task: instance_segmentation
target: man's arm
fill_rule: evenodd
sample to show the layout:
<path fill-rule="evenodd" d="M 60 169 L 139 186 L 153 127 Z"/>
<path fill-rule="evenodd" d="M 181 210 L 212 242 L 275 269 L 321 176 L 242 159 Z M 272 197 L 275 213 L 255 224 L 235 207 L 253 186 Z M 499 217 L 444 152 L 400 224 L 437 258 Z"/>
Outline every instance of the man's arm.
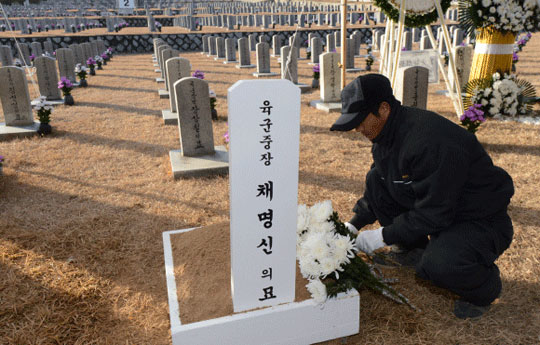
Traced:
<path fill-rule="evenodd" d="M 359 199 L 353 208 L 354 215 L 349 222 L 351 224 L 358 230 L 367 225 L 376 222 L 376 217 L 371 208 L 365 195 Z M 375 169 L 373 164 L 371 168 L 367 175 L 374 174 L 378 174 Z M 368 179 L 366 176 L 366 186 L 368 183 Z"/>

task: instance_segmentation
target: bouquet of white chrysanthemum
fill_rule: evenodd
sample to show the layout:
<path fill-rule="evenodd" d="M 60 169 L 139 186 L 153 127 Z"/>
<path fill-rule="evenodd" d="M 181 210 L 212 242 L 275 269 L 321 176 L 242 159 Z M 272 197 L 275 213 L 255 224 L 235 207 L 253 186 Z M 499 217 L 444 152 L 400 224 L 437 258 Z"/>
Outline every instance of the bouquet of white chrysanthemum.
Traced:
<path fill-rule="evenodd" d="M 377 291 L 398 302 L 407 304 L 414 308 L 405 297 L 390 287 L 380 278 L 375 275 L 372 267 L 355 254 L 356 250 L 354 246 L 355 240 L 354 236 L 339 219 L 337 213 L 333 211 L 331 201 L 327 200 L 316 204 L 309 208 L 305 205 L 299 205 L 298 210 L 297 233 L 297 257 L 302 275 L 309 280 L 307 288 L 316 302 L 322 303 L 329 297 L 335 297 L 338 293 L 347 291 L 353 288 L 359 290 L 364 287 Z"/>
<path fill-rule="evenodd" d="M 539 29 L 536 17 L 538 13 L 538 6 L 536 0 L 460 0 L 460 16 L 462 23 L 466 26 L 473 26 L 478 29 L 484 27 L 492 27 L 502 32 L 510 32 L 517 34 L 525 30 L 536 31 Z"/>
<path fill-rule="evenodd" d="M 530 83 L 524 81 L 518 80 L 515 75 L 506 74 L 502 75 L 496 71 L 490 79 L 469 82 L 466 86 L 466 92 L 471 95 L 469 102 L 473 104 L 481 104 L 483 113 L 490 117 L 495 117 L 506 116 L 513 117 L 526 114 L 531 110 L 530 100 L 534 93 L 534 88 L 531 89 Z"/>

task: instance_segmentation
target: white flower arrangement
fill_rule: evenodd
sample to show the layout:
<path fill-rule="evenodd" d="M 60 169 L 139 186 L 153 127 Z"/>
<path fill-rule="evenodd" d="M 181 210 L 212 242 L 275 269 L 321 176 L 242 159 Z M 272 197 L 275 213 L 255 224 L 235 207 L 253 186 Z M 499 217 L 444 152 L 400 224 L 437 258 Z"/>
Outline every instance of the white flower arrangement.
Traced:
<path fill-rule="evenodd" d="M 473 90 L 471 100 L 472 104 L 481 104 L 484 112 L 488 117 L 501 116 L 508 116 L 513 117 L 526 114 L 528 110 L 527 104 L 519 101 L 519 97 L 523 90 L 523 87 L 517 84 L 515 75 L 504 74 L 502 77 L 500 73 L 496 72 L 493 76 L 487 87 L 478 87 Z"/>
<path fill-rule="evenodd" d="M 477 28 L 484 27 L 491 27 L 502 32 L 512 32 L 516 34 L 524 30 L 533 31 L 537 31 L 540 27 L 539 19 L 540 9 L 537 0 L 462 0 L 460 6 L 462 9 L 462 21 Z"/>
<path fill-rule="evenodd" d="M 49 111 L 49 113 L 52 112 L 53 108 L 50 104 L 47 104 L 46 100 L 46 96 L 40 96 L 37 103 L 33 106 L 34 109 L 39 112 L 41 110 Z"/>
<path fill-rule="evenodd" d="M 309 208 L 305 205 L 298 205 L 297 230 L 297 257 L 301 273 L 309 282 L 306 286 L 312 297 L 318 303 L 323 303 L 330 297 L 335 297 L 338 293 L 347 291 L 354 288 L 359 291 L 363 286 L 379 292 L 399 303 L 405 303 L 414 308 L 405 297 L 391 288 L 378 277 L 374 275 L 373 269 L 356 254 L 355 237 L 339 219 L 337 213 L 333 211 L 331 201 L 327 200 L 317 203 Z"/>

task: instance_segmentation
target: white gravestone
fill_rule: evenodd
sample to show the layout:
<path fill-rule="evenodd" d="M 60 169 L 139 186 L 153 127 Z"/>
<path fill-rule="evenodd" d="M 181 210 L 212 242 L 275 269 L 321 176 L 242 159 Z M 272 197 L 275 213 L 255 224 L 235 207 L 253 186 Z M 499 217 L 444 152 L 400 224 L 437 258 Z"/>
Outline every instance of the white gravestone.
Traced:
<path fill-rule="evenodd" d="M 321 99 L 311 101 L 309 105 L 325 112 L 336 112 L 341 110 L 341 70 L 339 66 L 340 62 L 340 53 L 325 53 L 320 55 L 320 93 Z"/>
<path fill-rule="evenodd" d="M 58 81 L 59 81 L 56 69 L 55 59 L 46 56 L 42 56 L 34 59 L 34 66 L 36 67 L 36 71 L 38 81 L 39 89 L 41 95 L 46 97 L 47 101 L 52 101 L 61 100 L 62 98 L 61 92 L 58 88 Z"/>
<path fill-rule="evenodd" d="M 462 90 L 468 81 L 471 68 L 473 54 L 473 50 L 472 46 L 457 46 L 453 48 L 453 51 L 458 78 L 460 86 Z M 450 84 L 454 87 L 455 79 L 454 74 L 452 69 L 450 69 L 449 74 L 449 80 Z"/>
<path fill-rule="evenodd" d="M 21 126 L 30 125 L 34 123 L 32 110 L 25 72 L 22 68 L 12 66 L 0 68 L 0 92 L 0 98 L 2 106 L 4 118 L 6 126 Z"/>
<path fill-rule="evenodd" d="M 427 68 L 419 66 L 414 66 L 410 67 L 403 67 L 398 69 L 396 79 L 396 84 L 394 92 L 396 99 L 400 101 L 403 106 L 416 107 L 414 108 L 426 109 L 427 105 L 428 89 L 428 79 L 429 71 Z"/>
<path fill-rule="evenodd" d="M 172 92 L 176 92 L 176 99 L 181 150 L 173 150 L 169 153 L 173 175 L 175 179 L 188 176 L 195 177 L 214 174 L 228 174 L 228 154 L 224 147 L 220 146 L 214 147 L 213 133 L 208 83 L 203 80 L 192 77 L 187 77 L 179 80 L 173 86 Z"/>
<path fill-rule="evenodd" d="M 174 92 L 174 84 L 179 80 L 186 77 L 190 77 L 191 66 L 189 60 L 184 58 L 179 57 L 175 57 L 167 60 L 165 63 L 167 74 L 167 81 L 169 86 L 170 94 L 169 101 L 170 99 L 170 110 L 162 110 L 162 114 L 165 124 L 172 124 L 176 125 L 178 121 L 176 98 L 176 92 Z"/>
<path fill-rule="evenodd" d="M 262 307 L 273 306 L 294 301 L 295 292 L 297 199 L 298 181 L 300 101 L 300 90 L 288 80 L 272 80 L 270 81 L 239 81 L 228 90 L 228 104 L 230 143 L 230 172 L 231 263 L 233 303 L 234 311 L 239 312 Z"/>
<path fill-rule="evenodd" d="M 439 83 L 439 75 L 438 56 L 438 52 L 432 49 L 427 50 L 413 51 L 404 51 L 400 53 L 399 67 L 406 67 L 419 66 L 427 68 L 429 71 L 429 83 Z"/>
<path fill-rule="evenodd" d="M 56 52 L 56 56 L 58 67 L 60 78 L 64 77 L 69 79 L 72 83 L 76 83 L 76 78 L 74 70 L 75 66 L 75 59 L 74 54 L 72 49 L 66 48 L 59 48 Z"/>

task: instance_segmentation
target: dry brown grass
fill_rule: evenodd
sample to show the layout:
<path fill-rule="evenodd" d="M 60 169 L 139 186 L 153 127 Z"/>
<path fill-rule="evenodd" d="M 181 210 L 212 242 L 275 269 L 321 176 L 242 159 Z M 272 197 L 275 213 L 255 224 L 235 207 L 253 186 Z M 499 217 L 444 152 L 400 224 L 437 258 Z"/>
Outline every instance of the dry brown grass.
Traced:
<path fill-rule="evenodd" d="M 0 179 L 0 344 L 170 344 L 170 337 L 161 233 L 167 230 L 214 224 L 229 220 L 228 177 L 173 180 L 169 165 L 168 151 L 180 147 L 177 126 L 164 126 L 159 111 L 168 107 L 168 100 L 158 99 L 154 70 L 149 54 L 117 56 L 97 76 L 89 78 L 90 88 L 73 90 L 76 107 L 56 107 L 52 115 L 54 134 L 48 137 L 0 142 L 0 154 L 6 156 L 4 175 Z M 476 322 L 456 320 L 450 312 L 454 295 L 416 280 L 410 270 L 391 270 L 387 273 L 400 279 L 396 287 L 423 311 L 417 313 L 370 292 L 362 291 L 360 334 L 325 344 L 539 344 L 540 305 L 540 229 L 538 224 L 540 205 L 538 168 L 540 164 L 540 126 L 490 121 L 477 134 L 496 164 L 506 169 L 514 179 L 516 191 L 509 210 L 515 226 L 514 242 L 498 261 L 502 276 L 504 289 L 500 300 L 482 320 Z M 351 215 L 351 207 L 363 191 L 365 174 L 371 164 L 370 144 L 357 133 L 332 133 L 327 130 L 337 116 L 309 108 L 306 103 L 318 97 L 318 91 L 302 95 L 299 203 L 311 204 L 329 198 L 345 220 Z M 221 144 L 226 129 L 226 91 L 237 79 L 252 79 L 250 72 L 219 63 L 198 53 L 183 54 L 192 62 L 193 68 L 203 70 L 212 89 L 217 93 L 220 120 L 214 123 L 215 144 Z M 518 69 L 522 76 L 540 87 L 538 71 L 540 35 L 536 34 L 524 50 Z M 449 98 L 435 94 L 442 84 L 430 89 L 429 108 L 456 121 Z M 310 83 L 312 70 L 303 60 L 300 64 L 300 82 Z M 273 59 L 272 69 L 277 72 L 277 65 Z"/>

